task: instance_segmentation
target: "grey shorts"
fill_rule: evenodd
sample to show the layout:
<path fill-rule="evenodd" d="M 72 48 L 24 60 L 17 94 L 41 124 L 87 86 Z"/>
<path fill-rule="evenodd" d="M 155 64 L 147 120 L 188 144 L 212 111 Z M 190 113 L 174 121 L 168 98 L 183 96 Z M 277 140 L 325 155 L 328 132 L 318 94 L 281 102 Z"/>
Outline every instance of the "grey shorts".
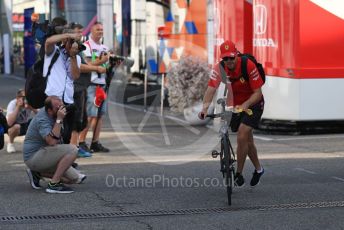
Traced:
<path fill-rule="evenodd" d="M 107 103 L 108 99 L 105 100 L 102 105 L 101 109 L 95 106 L 94 102 L 95 98 L 96 85 L 90 85 L 87 90 L 87 113 L 88 117 L 97 117 L 98 113 L 98 109 L 99 111 L 101 116 L 105 114 L 106 114 L 107 108 Z M 105 85 L 104 84 L 103 89 L 105 89 Z"/>
<path fill-rule="evenodd" d="M 54 146 L 47 146 L 42 148 L 33 155 L 29 160 L 25 161 L 26 166 L 33 171 L 44 173 L 54 173 L 61 158 L 66 155 L 71 154 L 77 155 L 78 150 L 76 146 L 68 144 L 59 144 Z M 79 175 L 78 171 L 73 168 L 74 167 L 69 167 L 63 176 L 71 180 L 75 180 L 78 179 Z"/>

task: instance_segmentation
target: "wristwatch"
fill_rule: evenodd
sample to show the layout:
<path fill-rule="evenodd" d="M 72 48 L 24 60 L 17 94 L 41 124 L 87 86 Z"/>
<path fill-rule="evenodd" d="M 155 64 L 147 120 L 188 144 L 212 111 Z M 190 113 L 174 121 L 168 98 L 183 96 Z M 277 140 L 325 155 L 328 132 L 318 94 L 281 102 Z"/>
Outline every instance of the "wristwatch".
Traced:
<path fill-rule="evenodd" d="M 57 124 L 61 124 L 62 122 L 62 120 L 57 119 L 56 122 Z"/>

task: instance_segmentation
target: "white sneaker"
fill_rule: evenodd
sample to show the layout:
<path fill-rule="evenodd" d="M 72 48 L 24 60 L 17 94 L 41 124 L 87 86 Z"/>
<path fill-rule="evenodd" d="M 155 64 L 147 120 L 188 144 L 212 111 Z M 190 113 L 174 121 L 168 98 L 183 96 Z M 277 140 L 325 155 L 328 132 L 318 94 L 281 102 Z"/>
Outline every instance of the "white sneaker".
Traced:
<path fill-rule="evenodd" d="M 79 174 L 79 176 L 76 182 L 74 183 L 79 184 L 83 183 L 83 182 L 87 177 L 87 176 L 83 174 Z"/>
<path fill-rule="evenodd" d="M 8 143 L 7 146 L 7 152 L 10 153 L 15 153 L 16 151 L 16 150 L 13 143 Z"/>

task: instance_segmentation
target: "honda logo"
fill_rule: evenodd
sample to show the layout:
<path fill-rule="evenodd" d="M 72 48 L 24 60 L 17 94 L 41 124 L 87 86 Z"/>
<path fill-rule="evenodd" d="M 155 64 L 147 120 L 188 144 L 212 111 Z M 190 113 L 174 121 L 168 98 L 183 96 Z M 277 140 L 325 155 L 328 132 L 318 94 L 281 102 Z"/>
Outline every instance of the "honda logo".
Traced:
<path fill-rule="evenodd" d="M 254 33 L 258 35 L 263 34 L 266 32 L 267 22 L 267 10 L 265 6 L 260 4 L 254 6 Z"/>

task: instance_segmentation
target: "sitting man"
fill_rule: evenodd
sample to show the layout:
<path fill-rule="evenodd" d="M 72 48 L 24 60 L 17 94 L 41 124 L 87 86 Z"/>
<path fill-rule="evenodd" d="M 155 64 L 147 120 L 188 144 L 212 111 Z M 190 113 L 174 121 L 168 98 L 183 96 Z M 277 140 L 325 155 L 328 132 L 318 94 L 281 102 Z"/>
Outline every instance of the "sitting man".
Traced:
<path fill-rule="evenodd" d="M 24 161 L 28 168 L 27 172 L 30 180 L 31 186 L 35 189 L 41 189 L 39 182 L 41 176 L 51 178 L 51 179 L 45 192 L 52 193 L 71 193 L 74 191 L 70 188 L 65 186 L 63 183 L 80 183 L 87 178 L 85 175 L 81 174 L 71 166 L 77 157 L 78 150 L 75 145 L 67 144 L 62 144 L 62 137 L 61 139 L 63 119 L 66 117 L 66 109 L 61 99 L 56 96 L 50 96 L 46 99 L 44 109 L 41 109 L 32 120 L 29 126 L 24 142 L 23 153 Z"/>
<path fill-rule="evenodd" d="M 25 97 L 25 92 L 22 88 L 16 93 L 16 98 L 10 101 L 7 107 L 7 115 L 6 117 L 9 128 L 8 130 L 9 142 L 7 145 L 7 151 L 8 153 L 12 153 L 16 152 L 16 150 L 13 143 L 14 143 L 14 139 L 18 136 L 22 136 L 26 134 L 29 124 L 33 115 L 32 112 L 36 113 L 37 111 L 29 106 L 26 102 Z"/>

